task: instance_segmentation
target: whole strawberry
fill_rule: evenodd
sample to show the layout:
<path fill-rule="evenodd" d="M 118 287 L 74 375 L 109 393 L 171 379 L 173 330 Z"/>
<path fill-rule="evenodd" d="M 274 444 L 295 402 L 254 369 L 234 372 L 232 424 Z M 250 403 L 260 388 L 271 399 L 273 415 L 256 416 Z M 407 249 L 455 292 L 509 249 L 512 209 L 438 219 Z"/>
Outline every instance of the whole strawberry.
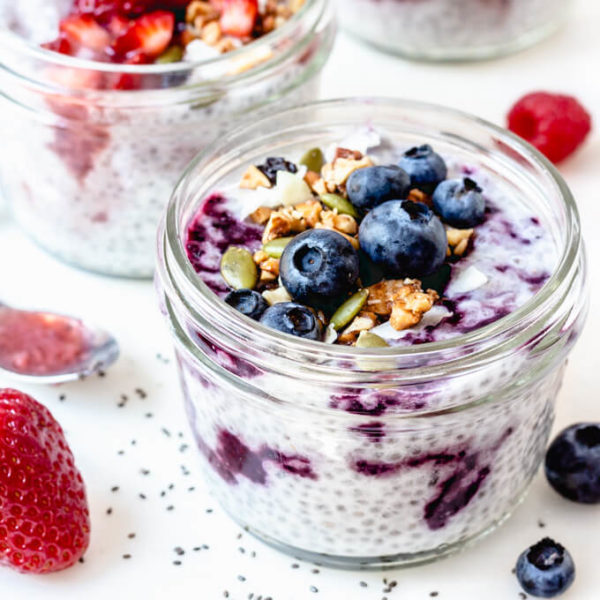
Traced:
<path fill-rule="evenodd" d="M 46 573 L 60 570 L 71 566 L 83 555 L 89 543 L 90 528 L 89 513 L 84 484 L 60 426 L 48 410 L 30 396 L 13 389 L 0 388 L 0 562 L 23 572 Z"/>

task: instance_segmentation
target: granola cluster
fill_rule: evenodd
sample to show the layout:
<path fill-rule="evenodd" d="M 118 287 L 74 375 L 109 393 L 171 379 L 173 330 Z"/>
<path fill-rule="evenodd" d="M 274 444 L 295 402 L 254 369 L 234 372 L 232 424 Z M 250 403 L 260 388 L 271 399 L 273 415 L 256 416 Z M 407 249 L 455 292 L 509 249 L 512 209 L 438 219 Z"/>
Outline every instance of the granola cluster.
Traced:
<path fill-rule="evenodd" d="M 269 305 L 293 300 L 279 281 L 279 257 L 286 243 L 296 235 L 309 229 L 328 229 L 341 233 L 357 251 L 360 247 L 358 236 L 360 216 L 347 199 L 346 183 L 353 171 L 374 165 L 373 160 L 359 151 L 338 147 L 331 161 L 322 163 L 320 168 L 306 168 L 303 173 L 285 173 L 286 177 L 295 177 L 295 187 L 289 197 L 281 197 L 281 203 L 275 206 L 260 206 L 248 216 L 253 222 L 264 227 L 262 238 L 263 247 L 252 255 L 259 274 L 256 289 L 260 290 Z M 400 331 L 416 326 L 424 316 L 440 299 L 440 295 L 435 289 L 424 289 L 421 280 L 405 278 L 385 280 L 366 286 L 359 279 L 358 286 L 363 295 L 357 305 L 353 296 L 347 303 L 355 302 L 351 318 L 338 329 L 335 315 L 326 315 L 322 310 L 314 311 L 323 326 L 332 334 L 329 341 L 346 345 L 355 345 L 362 332 L 366 332 L 387 321 L 395 330 Z M 240 179 L 240 188 L 254 190 L 261 188 L 272 189 L 279 186 L 284 175 L 267 176 L 263 165 L 250 165 Z M 450 261 L 457 260 L 466 253 L 474 233 L 473 229 L 458 229 L 446 226 L 448 243 L 447 256 Z M 431 205 L 431 197 L 417 188 L 410 190 L 409 199 Z M 294 197 L 302 197 L 302 201 L 293 203 Z M 283 159 L 269 159 L 279 161 L 284 165 Z M 279 251 L 269 251 L 276 247 Z"/>

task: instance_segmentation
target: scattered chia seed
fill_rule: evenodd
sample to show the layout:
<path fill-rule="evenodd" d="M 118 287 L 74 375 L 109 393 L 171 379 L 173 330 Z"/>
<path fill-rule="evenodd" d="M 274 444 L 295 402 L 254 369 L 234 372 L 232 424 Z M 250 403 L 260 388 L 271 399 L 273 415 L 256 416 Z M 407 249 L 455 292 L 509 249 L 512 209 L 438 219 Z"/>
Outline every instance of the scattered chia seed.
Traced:
<path fill-rule="evenodd" d="M 522 600 L 526 600 L 527 596 L 524 592 L 520 592 L 519 594 L 519 598 Z"/>
<path fill-rule="evenodd" d="M 318 588 L 313 585 L 314 586 L 310 586 L 309 590 L 313 593 L 318 593 Z"/>
<path fill-rule="evenodd" d="M 123 554 L 123 559 L 129 559 L 131 558 L 131 554 Z"/>
<path fill-rule="evenodd" d="M 81 557 L 77 560 L 82 564 L 85 562 L 83 557 Z"/>
<path fill-rule="evenodd" d="M 184 436 L 183 432 L 179 431 L 181 432 L 178 432 L 178 436 L 179 438 L 183 438 Z"/>
<path fill-rule="evenodd" d="M 149 475 L 150 474 L 150 470 L 148 469 L 144 469 L 144 468 L 140 470 L 140 473 L 145 476 Z"/>
<path fill-rule="evenodd" d="M 113 493 L 118 491 L 119 490 L 119 486 L 114 486 L 111 488 L 111 492 L 113 492 Z"/>
<path fill-rule="evenodd" d="M 229 598 L 229 593 L 228 591 L 224 591 L 223 594 L 223 595 L 225 598 Z"/>
<path fill-rule="evenodd" d="M 241 547 L 238 548 L 238 549 L 240 553 L 245 554 L 246 550 L 245 552 L 245 548 Z"/>
<path fill-rule="evenodd" d="M 105 371 L 101 370 L 100 369 L 97 373 L 100 378 L 102 378 L 106 376 L 106 375 Z"/>
<path fill-rule="evenodd" d="M 134 438 L 132 441 L 131 439 L 131 445 L 134 446 L 135 446 L 137 442 L 136 441 Z"/>
<path fill-rule="evenodd" d="M 146 419 L 147 418 L 151 418 L 153 417 L 153 413 L 149 412 L 145 414 Z"/>
<path fill-rule="evenodd" d="M 161 497 L 165 497 L 166 493 L 166 491 L 162 490 L 160 494 Z"/>
<path fill-rule="evenodd" d="M 166 507 L 167 512 L 168 511 L 170 511 L 174 510 L 174 506 L 172 505 L 170 505 Z"/>
<path fill-rule="evenodd" d="M 169 484 L 168 488 L 169 490 L 173 490 L 174 488 L 175 487 L 173 483 Z"/>
<path fill-rule="evenodd" d="M 185 554 L 185 552 L 183 548 L 178 546 L 174 548 L 174 552 L 178 555 L 181 556 Z"/>
<path fill-rule="evenodd" d="M 167 437 L 171 437 L 171 433 L 170 432 L 167 428 L 163 427 L 162 426 L 161 430 Z"/>
<path fill-rule="evenodd" d="M 188 448 L 189 447 L 188 444 L 184 443 L 180 445 L 179 450 L 181 452 L 185 452 Z"/>
<path fill-rule="evenodd" d="M 122 455 L 126 452 L 123 450 L 119 450 L 117 454 L 120 455 Z"/>
<path fill-rule="evenodd" d="M 238 540 L 242 538 L 243 536 L 243 534 L 242 533 L 238 533 L 237 538 Z"/>
<path fill-rule="evenodd" d="M 359 585 L 364 588 L 368 587 L 368 586 L 367 582 L 363 581 L 361 581 L 360 580 Z"/>
<path fill-rule="evenodd" d="M 139 498 L 143 500 L 147 499 L 146 498 L 146 495 L 142 493 L 139 493 Z"/>
<path fill-rule="evenodd" d="M 538 521 L 538 525 L 540 528 L 544 528 L 546 526 L 545 521 L 544 523 L 541 519 L 539 520 Z"/>
<path fill-rule="evenodd" d="M 213 513 L 213 509 L 211 508 L 207 509 L 206 508 L 206 513 L 210 514 Z"/>
<path fill-rule="evenodd" d="M 295 563 L 294 562 L 291 566 L 292 569 L 297 569 L 299 568 L 299 564 Z"/>
<path fill-rule="evenodd" d="M 430 593 L 430 597 L 437 597 L 439 594 L 439 592 L 435 591 L 434 591 Z"/>
<path fill-rule="evenodd" d="M 179 566 L 183 563 L 182 562 L 178 560 L 174 560 L 176 561 L 173 561 L 173 564 L 177 566 Z"/>
<path fill-rule="evenodd" d="M 110 508 L 107 508 L 106 513 L 107 515 L 111 515 L 113 511 L 112 507 L 108 507 Z"/>
<path fill-rule="evenodd" d="M 60 394 L 59 397 L 59 401 L 62 402 L 66 399 L 66 395 L 64 394 Z"/>
<path fill-rule="evenodd" d="M 135 391 L 135 392 L 139 397 L 140 399 L 144 399 L 147 397 L 147 393 L 144 390 L 140 388 L 136 388 Z"/>
<path fill-rule="evenodd" d="M 238 575 L 238 577 L 237 577 L 240 582 L 245 582 L 246 580 L 246 578 L 242 575 Z"/>
<path fill-rule="evenodd" d="M 195 550 L 197 552 L 201 550 L 201 547 L 197 546 L 198 547 L 194 547 L 193 550 L 194 552 Z"/>
<path fill-rule="evenodd" d="M 318 574 L 320 573 L 319 569 L 312 569 L 311 573 L 312 572 L 314 574 Z"/>
<path fill-rule="evenodd" d="M 192 492 L 195 491 L 195 487 L 193 486 L 192 486 L 188 488 L 188 492 Z"/>
<path fill-rule="evenodd" d="M 252 551 L 250 555 L 252 557 L 250 558 L 255 558 L 256 556 L 256 552 L 254 551 Z"/>
<path fill-rule="evenodd" d="M 209 546 L 205 544 L 203 544 L 202 547 L 202 549 L 207 550 L 209 549 Z"/>
<path fill-rule="evenodd" d="M 133 533 L 129 533 L 128 536 L 129 539 L 132 539 L 136 537 L 136 534 L 132 532 Z"/>

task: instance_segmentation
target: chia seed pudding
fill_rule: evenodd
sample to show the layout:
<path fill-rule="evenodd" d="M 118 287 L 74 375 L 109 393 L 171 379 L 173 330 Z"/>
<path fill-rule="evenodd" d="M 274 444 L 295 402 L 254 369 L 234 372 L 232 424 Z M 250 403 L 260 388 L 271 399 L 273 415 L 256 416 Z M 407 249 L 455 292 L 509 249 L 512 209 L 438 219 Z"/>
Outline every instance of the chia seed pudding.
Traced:
<path fill-rule="evenodd" d="M 2 66 L 0 74 L 3 91 L 2 125 L 9 150 L 1 168 L 3 192 L 19 225 L 43 248 L 70 264 L 105 274 L 134 277 L 150 277 L 154 267 L 153 245 L 157 223 L 178 176 L 197 151 L 251 112 L 308 100 L 317 94 L 320 70 L 330 52 L 334 29 L 326 4 L 321 0 L 308 0 L 298 13 L 277 23 L 281 26 L 268 32 L 263 18 L 260 29 L 243 38 L 222 35 L 212 46 L 203 42 L 203 28 L 189 42 L 181 61 L 171 55 L 148 64 L 146 55 L 130 50 L 116 58 L 82 47 L 72 56 L 64 54 L 65 20 L 73 1 L 40 2 L 33 0 L 26 3 L 0 2 Z M 109 25 L 94 25 L 94 35 L 107 36 Z M 179 39 L 190 32 L 177 20 L 174 27 Z M 77 29 L 73 36 L 90 35 Z M 213 32 L 219 21 L 212 20 Z M 164 54 L 173 53 L 174 44 Z M 56 40 L 60 22 L 61 37 Z M 33 172 L 31 158 L 36 157 Z"/>
<path fill-rule="evenodd" d="M 585 314 L 584 262 L 577 215 L 571 195 L 556 171 L 543 159 L 506 132 L 462 114 L 433 106 L 385 100 L 365 99 L 319 103 L 273 115 L 268 122 L 275 133 L 265 133 L 264 122 L 240 130 L 196 159 L 174 194 L 160 232 L 157 280 L 163 310 L 173 331 L 186 406 L 210 489 L 233 518 L 264 540 L 292 554 L 336 566 L 365 567 L 419 562 L 447 554 L 493 529 L 518 504 L 540 463 L 551 427 L 566 356 L 578 336 Z M 321 207 L 321 223 L 327 224 L 327 211 L 340 215 L 351 208 L 339 200 L 333 211 L 304 152 L 321 147 L 325 156 L 320 174 L 329 194 L 355 204 L 357 196 L 344 161 L 370 161 L 377 166 L 403 164 L 403 158 L 426 145 L 431 145 L 447 167 L 443 179 L 477 182 L 466 186 L 484 197 L 485 207 L 464 244 L 464 228 L 443 227 L 449 248 L 440 259 L 447 274 L 443 283 L 426 273 L 417 281 L 384 273 L 368 281 L 364 269 L 342 299 L 346 309 L 306 308 L 321 322 L 316 341 L 300 312 L 293 315 L 294 333 L 266 316 L 273 307 L 286 307 L 281 282 L 291 287 L 286 255 L 297 250 L 296 241 L 332 236 L 326 226 L 308 226 L 303 233 L 293 232 L 279 259 L 280 280 L 262 275 L 261 250 L 273 248 L 264 237 L 277 218 L 264 219 L 256 209 L 269 207 L 273 216 L 288 202 L 296 212 L 306 190 L 293 179 L 305 181 Z M 440 183 L 420 185 L 411 174 L 408 198 L 382 202 L 387 219 L 399 210 L 394 201 L 420 218 L 455 220 L 439 203 Z M 229 291 L 243 283 L 261 293 L 269 305 L 258 322 L 247 316 L 247 295 Z M 238 264 L 246 255 L 258 262 L 255 280 L 234 279 L 226 254 L 234 247 Z M 363 227 L 377 207 L 358 211 L 359 233 L 344 235 L 358 238 L 362 251 L 369 252 Z M 379 311 L 377 304 L 389 300 L 393 308 Z M 307 264 L 299 253 L 290 264 Z M 411 206 L 428 202 L 433 208 Z M 361 331 L 351 331 L 358 319 Z"/>
<path fill-rule="evenodd" d="M 337 0 L 337 14 L 342 26 L 355 35 L 382 49 L 414 58 L 436 60 L 456 60 L 490 58 L 520 49 L 535 43 L 553 32 L 565 21 L 571 3 L 556 0 Z"/>

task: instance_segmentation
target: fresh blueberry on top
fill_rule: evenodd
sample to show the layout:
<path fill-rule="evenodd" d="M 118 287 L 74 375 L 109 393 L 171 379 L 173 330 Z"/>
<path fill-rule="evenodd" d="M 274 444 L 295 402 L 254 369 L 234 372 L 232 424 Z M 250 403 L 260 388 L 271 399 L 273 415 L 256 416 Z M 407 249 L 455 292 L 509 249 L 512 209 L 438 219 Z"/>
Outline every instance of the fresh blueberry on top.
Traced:
<path fill-rule="evenodd" d="M 475 181 L 469 178 L 442 181 L 433 192 L 433 208 L 445 223 L 453 227 L 461 229 L 471 228 L 479 224 L 484 220 L 485 212 L 485 201 L 482 195 L 482 191 Z"/>
<path fill-rule="evenodd" d="M 272 185 L 276 184 L 277 171 L 287 171 L 291 173 L 296 173 L 298 169 L 295 164 L 286 160 L 282 157 L 268 157 L 263 164 L 257 165 L 257 167 L 269 180 Z"/>
<path fill-rule="evenodd" d="M 575 575 L 575 567 L 570 553 L 561 545 L 548 538 L 544 538 L 536 544 L 527 549 L 519 556 L 516 567 L 516 575 L 521 586 L 525 591 L 534 596 L 544 598 L 552 598 L 563 593 L 573 583 Z"/>
<path fill-rule="evenodd" d="M 268 304 L 261 294 L 255 290 L 247 289 L 239 289 L 231 292 L 224 298 L 225 302 L 243 314 L 255 320 L 259 319 L 260 317 L 268 307 Z"/>
<path fill-rule="evenodd" d="M 274 304 L 265 311 L 260 319 L 262 324 L 273 329 L 299 337 L 306 338 L 312 340 L 320 340 L 322 336 L 322 325 L 310 308 L 294 302 L 285 302 Z"/>
<path fill-rule="evenodd" d="M 430 145 L 426 144 L 416 147 L 414 147 L 405 152 L 397 164 L 409 175 L 412 188 L 417 188 L 428 194 L 432 194 L 436 186 L 447 177 L 447 168 L 443 159 L 436 153 L 435 153 Z"/>
<path fill-rule="evenodd" d="M 351 174 L 347 181 L 346 188 L 349 199 L 355 207 L 364 210 L 369 210 L 382 203 L 389 200 L 405 199 L 410 189 L 410 178 L 404 170 L 394 164 L 387 166 L 374 166 L 358 169 Z"/>
<path fill-rule="evenodd" d="M 338 232 L 324 229 L 310 229 L 298 235 L 285 247 L 280 260 L 280 277 L 283 285 L 294 300 L 315 308 L 329 308 L 333 304 L 339 304 L 352 289 L 358 277 L 359 271 L 359 261 L 357 253 L 349 241 Z"/>
<path fill-rule="evenodd" d="M 396 200 L 383 203 L 368 213 L 361 223 L 359 230 L 359 241 L 362 249 L 374 263 L 382 266 L 388 275 L 402 277 L 421 277 L 432 273 L 441 267 L 446 255 L 447 247 L 447 239 L 445 230 L 440 220 L 425 204 L 408 200 Z"/>
<path fill-rule="evenodd" d="M 545 459 L 545 473 L 550 484 L 557 492 L 567 499 L 578 502 L 591 504 L 600 503 L 600 423 L 580 423 L 571 426 L 560 432 L 548 448 Z"/>

